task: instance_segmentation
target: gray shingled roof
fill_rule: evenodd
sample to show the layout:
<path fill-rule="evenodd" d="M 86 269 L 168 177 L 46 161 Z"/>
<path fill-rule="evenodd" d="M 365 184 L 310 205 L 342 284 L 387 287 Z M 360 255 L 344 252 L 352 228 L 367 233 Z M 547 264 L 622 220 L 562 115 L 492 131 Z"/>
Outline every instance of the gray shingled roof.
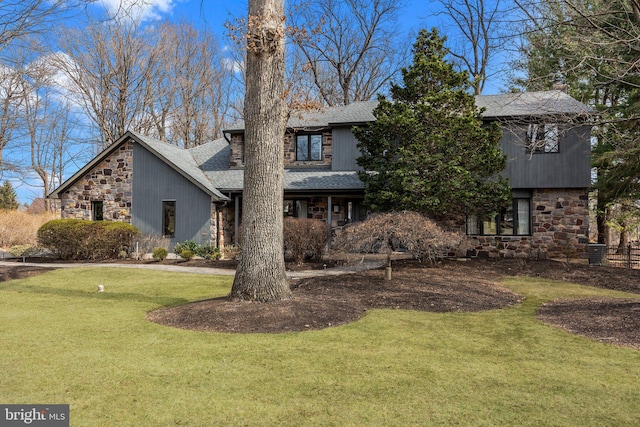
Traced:
<path fill-rule="evenodd" d="M 316 128 L 325 128 L 332 124 L 362 124 L 376 120 L 372 113 L 373 109 L 378 105 L 378 101 L 363 101 L 352 103 L 346 106 L 329 107 L 325 107 L 321 109 L 304 112 L 297 112 L 292 113 L 287 123 L 287 127 L 295 129 Z M 244 130 L 244 121 L 239 121 L 224 130 L 227 132 L 236 132 Z"/>
<path fill-rule="evenodd" d="M 216 198 L 222 200 L 227 198 L 220 191 L 242 191 L 244 171 L 240 169 L 230 169 L 230 148 L 228 142 L 222 138 L 191 149 L 185 150 L 133 132 L 127 132 L 133 137 L 194 183 L 209 192 Z M 591 109 L 560 90 L 541 92 L 513 93 L 494 95 L 482 95 L 476 97 L 476 106 L 485 109 L 484 116 L 488 118 L 502 118 L 522 116 L 541 116 L 549 114 L 574 114 L 581 115 L 594 113 Z M 304 129 L 325 128 L 334 125 L 352 125 L 375 121 L 372 111 L 377 105 L 378 101 L 355 102 L 346 106 L 324 108 L 320 110 L 291 115 L 287 126 L 296 129 Z M 305 191 L 324 190 L 343 191 L 363 189 L 363 185 L 355 171 L 333 171 L 329 169 L 301 168 L 297 169 L 285 169 L 284 183 L 286 191 Z M 93 165 L 96 158 L 63 184 L 61 188 L 67 185 Z M 240 122 L 230 127 L 225 132 L 241 131 L 244 129 L 244 122 Z M 59 188 L 52 194 L 59 192 Z"/>
<path fill-rule="evenodd" d="M 537 92 L 510 93 L 493 95 L 486 95 L 476 96 L 476 105 L 480 108 L 485 108 L 483 116 L 489 118 L 515 117 L 522 116 L 539 116 L 564 114 L 577 115 L 584 115 L 593 114 L 593 110 L 562 91 L 556 90 L 551 91 Z"/>
<path fill-rule="evenodd" d="M 215 186 L 222 191 L 240 191 L 243 187 L 244 169 L 229 169 L 230 149 L 228 144 L 223 138 L 188 150 L 196 162 Z M 301 168 L 297 169 L 284 169 L 284 191 L 305 191 L 324 190 L 343 191 L 364 189 L 364 185 L 355 171 L 334 171 L 327 169 Z"/>
<path fill-rule="evenodd" d="M 216 187 L 201 169 L 189 151 L 173 145 L 165 143 L 149 137 L 131 131 L 130 133 L 137 138 L 142 145 L 161 157 L 167 163 L 184 176 L 198 184 L 209 192 L 218 200 L 224 200 L 228 198 L 220 193 Z"/>
<path fill-rule="evenodd" d="M 480 95 L 475 97 L 476 107 L 485 109 L 483 116 L 487 118 L 502 118 L 524 116 L 541 116 L 551 114 L 575 114 L 579 115 L 592 114 L 593 110 L 562 91 L 552 89 L 552 91 L 509 93 L 493 95 Z M 378 101 L 353 102 L 347 106 L 327 107 L 320 110 L 300 113 L 293 113 L 288 121 L 287 126 L 296 129 L 328 127 L 333 124 L 360 124 L 376 120 L 371 111 L 378 105 Z M 231 132 L 238 132 L 244 130 L 244 121 L 239 121 L 224 131 Z"/>
<path fill-rule="evenodd" d="M 56 198 L 69 187 L 110 154 L 119 146 L 131 137 L 141 145 L 152 152 L 179 173 L 209 194 L 216 200 L 228 200 L 213 184 L 199 167 L 195 160 L 188 151 L 180 148 L 134 132 L 128 131 L 115 142 L 104 150 L 71 177 L 64 182 L 57 188 L 49 194 L 49 197 Z"/>

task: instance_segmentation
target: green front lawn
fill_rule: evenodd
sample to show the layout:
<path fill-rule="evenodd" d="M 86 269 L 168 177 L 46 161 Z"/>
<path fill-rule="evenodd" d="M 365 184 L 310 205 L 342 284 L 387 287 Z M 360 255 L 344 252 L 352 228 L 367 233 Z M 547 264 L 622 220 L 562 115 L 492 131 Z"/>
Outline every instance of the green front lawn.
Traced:
<path fill-rule="evenodd" d="M 599 426 L 640 426 L 640 351 L 595 342 L 542 324 L 533 317 L 537 305 L 546 300 L 562 297 L 610 296 L 629 297 L 633 295 L 535 279 L 509 279 L 505 284 L 526 297 L 524 304 L 492 312 L 443 314 L 375 309 L 353 324 L 319 331 L 273 335 L 264 334 L 242 335 L 196 332 L 174 329 L 146 322 L 145 313 L 156 308 L 227 294 L 232 278 L 124 269 L 62 269 L 28 279 L 0 283 L 0 403 L 70 403 L 72 426 L 340 425 Z M 104 285 L 105 293 L 95 292 L 99 283 Z"/>

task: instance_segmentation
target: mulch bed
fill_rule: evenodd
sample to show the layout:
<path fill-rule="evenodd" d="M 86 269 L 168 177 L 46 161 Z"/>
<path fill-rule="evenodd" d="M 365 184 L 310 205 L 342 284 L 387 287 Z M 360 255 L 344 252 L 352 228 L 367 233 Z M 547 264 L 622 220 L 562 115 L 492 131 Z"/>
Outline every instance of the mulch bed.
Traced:
<path fill-rule="evenodd" d="M 240 333 L 276 333 L 320 329 L 344 324 L 358 319 L 371 309 L 378 308 L 418 310 L 437 312 L 479 311 L 497 309 L 518 303 L 522 298 L 497 283 L 504 276 L 519 276 L 539 277 L 640 294 L 640 271 L 612 267 L 569 264 L 548 260 L 501 259 L 495 260 L 447 261 L 435 267 L 408 260 L 394 261 L 393 281 L 384 281 L 384 271 L 380 269 L 340 276 L 325 275 L 291 282 L 293 299 L 269 304 L 232 301 L 220 298 L 196 302 L 177 307 L 153 311 L 147 315 L 150 320 L 164 325 L 195 330 Z M 640 301 L 632 299 L 583 299 L 549 302 L 540 307 L 538 314 L 540 320 L 568 331 L 615 344 L 640 349 Z M 49 268 L 20 266 L 0 267 L 0 281 L 20 278 L 42 273 L 55 268 Z M 216 262 L 196 260 L 190 262 L 164 261 L 181 265 L 234 268 L 235 262 Z M 288 269 L 323 269 L 325 263 L 298 266 L 289 264 Z M 337 264 L 331 261 L 328 268 Z"/>

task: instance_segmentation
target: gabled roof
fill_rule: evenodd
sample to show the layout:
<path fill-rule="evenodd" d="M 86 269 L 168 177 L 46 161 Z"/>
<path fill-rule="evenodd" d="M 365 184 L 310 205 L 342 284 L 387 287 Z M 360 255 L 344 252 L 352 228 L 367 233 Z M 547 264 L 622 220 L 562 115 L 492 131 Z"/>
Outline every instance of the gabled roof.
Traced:
<path fill-rule="evenodd" d="M 315 110 L 300 112 L 292 112 L 287 122 L 287 127 L 291 129 L 303 129 L 326 128 L 332 125 L 340 125 L 345 126 L 362 124 L 376 120 L 371 111 L 378 105 L 378 101 L 363 101 L 359 102 L 355 102 L 345 106 L 326 107 Z M 240 132 L 244 130 L 244 121 L 239 121 L 226 129 L 225 132 Z"/>
<path fill-rule="evenodd" d="M 481 109 L 485 109 L 483 117 L 490 119 L 530 116 L 565 115 L 583 115 L 594 114 L 592 109 L 560 90 L 553 90 L 549 91 L 512 93 L 492 95 L 479 95 L 475 97 L 476 106 Z M 328 107 L 316 110 L 292 113 L 287 123 L 287 127 L 291 129 L 302 129 L 325 128 L 338 125 L 344 126 L 364 124 L 376 120 L 371 111 L 378 105 L 378 101 L 363 101 L 352 103 L 346 106 Z M 244 128 L 244 122 L 240 121 L 224 130 L 230 133 L 242 132 Z"/>
<path fill-rule="evenodd" d="M 230 169 L 230 147 L 227 141 L 223 138 L 189 149 L 184 149 L 129 131 L 51 193 L 49 197 L 57 197 L 87 173 L 123 143 L 131 138 L 151 152 L 179 173 L 211 196 L 216 201 L 229 200 L 221 193 L 243 191 L 244 169 Z M 518 117 L 530 117 L 565 114 L 578 115 L 592 114 L 593 110 L 561 91 L 547 91 L 475 96 L 477 107 L 485 109 L 483 115 L 486 119 L 494 119 Z M 364 101 L 338 107 L 329 107 L 318 110 L 292 114 L 287 125 L 290 129 L 312 130 L 336 126 L 349 126 L 362 124 L 376 120 L 371 111 L 378 105 L 378 101 Z M 364 186 L 356 171 L 336 171 L 318 168 L 293 168 L 284 170 L 284 189 L 289 192 L 320 191 L 343 191 L 362 190 Z M 244 131 L 244 122 L 239 122 L 224 131 L 231 133 Z"/>
<path fill-rule="evenodd" d="M 509 93 L 494 95 L 484 95 L 476 96 L 476 106 L 479 108 L 484 108 L 483 117 L 488 118 L 498 118 L 519 117 L 526 116 L 535 117 L 555 115 L 568 115 L 572 117 L 589 115 L 595 113 L 592 109 L 560 90 L 553 90 L 549 91 L 513 93 Z"/>
<path fill-rule="evenodd" d="M 215 200 L 220 202 L 229 199 L 217 190 L 217 189 L 198 166 L 193 158 L 187 150 L 147 137 L 131 131 L 127 131 L 124 135 L 104 150 L 71 177 L 61 184 L 59 187 L 49 194 L 49 198 L 59 198 L 61 193 L 65 191 L 76 182 L 84 176 L 128 140 L 132 139 L 152 153 L 177 172 L 209 195 Z"/>

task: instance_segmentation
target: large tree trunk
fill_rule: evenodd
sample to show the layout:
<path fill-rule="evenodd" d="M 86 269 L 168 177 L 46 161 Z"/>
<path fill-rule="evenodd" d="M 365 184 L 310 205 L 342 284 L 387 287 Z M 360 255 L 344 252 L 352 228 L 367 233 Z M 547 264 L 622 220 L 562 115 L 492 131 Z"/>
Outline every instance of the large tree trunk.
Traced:
<path fill-rule="evenodd" d="M 246 68 L 246 90 L 244 108 L 245 130 L 245 163 L 240 257 L 235 278 L 229 298 L 234 299 L 268 302 L 289 298 L 291 294 L 286 280 L 283 247 L 283 215 L 284 137 L 286 121 L 286 108 L 284 90 L 284 29 L 283 24 L 284 0 L 250 0 L 247 43 Z"/>

